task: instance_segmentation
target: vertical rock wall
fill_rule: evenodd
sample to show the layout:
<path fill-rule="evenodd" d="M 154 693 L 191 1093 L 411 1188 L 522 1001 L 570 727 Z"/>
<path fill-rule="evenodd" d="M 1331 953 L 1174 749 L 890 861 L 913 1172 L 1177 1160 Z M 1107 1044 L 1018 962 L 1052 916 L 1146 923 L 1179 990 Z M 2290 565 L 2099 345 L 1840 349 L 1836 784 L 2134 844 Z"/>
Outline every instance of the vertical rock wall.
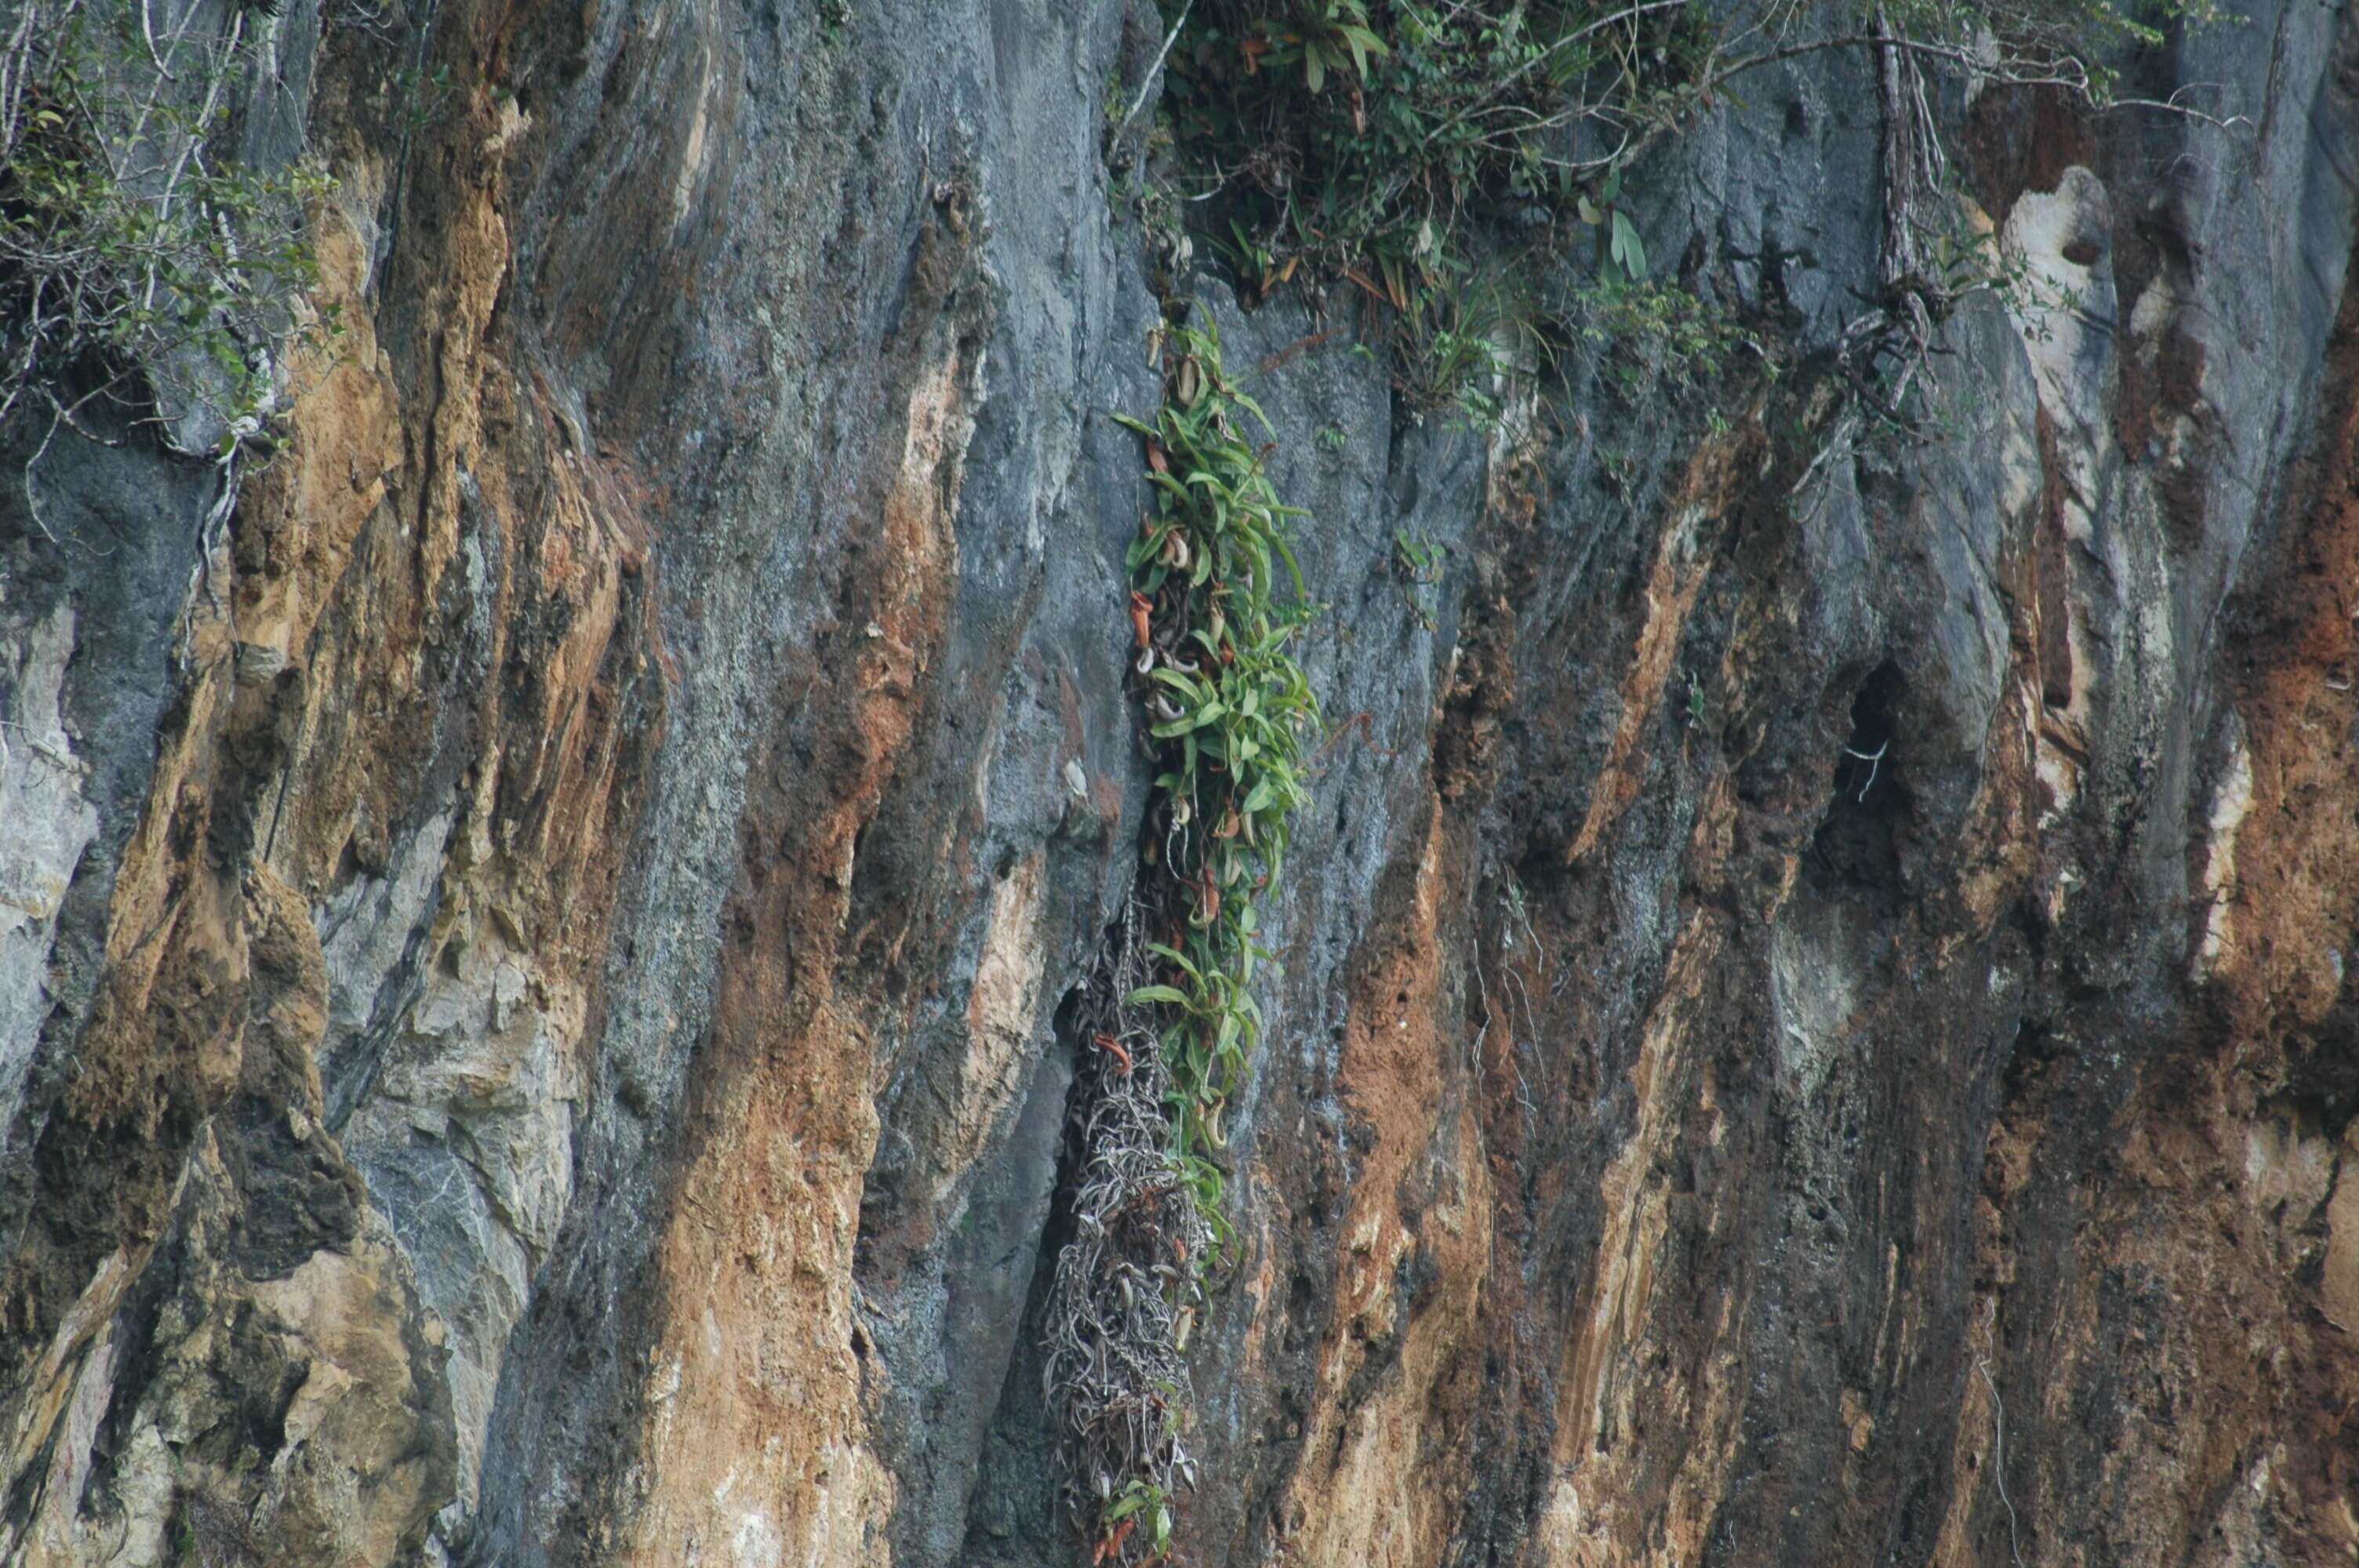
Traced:
<path fill-rule="evenodd" d="M 255 103 L 305 105 L 301 134 L 340 178 L 314 229 L 344 337 L 299 365 L 284 438 L 240 470 L 171 456 L 147 427 L 11 438 L 0 523 L 0 1559 L 28 1563 L 1036 1563 L 1076 1557 L 1042 1423 L 1033 1312 L 1053 1259 L 1074 1043 L 1059 1025 L 1133 881 L 1147 782 L 1125 686 L 1123 552 L 1145 500 L 1136 444 L 1103 415 L 1152 406 L 1150 245 L 1103 161 L 1105 114 L 1137 92 L 1161 34 L 1151 7 L 1020 1 L 326 7 L 286 0 Z M 1279 429 L 1271 464 L 1321 615 L 1301 651 L 1331 723 L 1271 923 L 1270 1036 L 1230 1132 L 1242 1249 L 1194 1344 L 1202 1485 L 1182 1509 L 1188 1559 L 1231 1563 L 2329 1563 L 2357 1552 L 2359 1017 L 2344 978 L 2359 918 L 2354 218 L 2359 55 L 2338 12 L 2288 0 L 2133 64 L 2143 96 L 2204 82 L 2251 119 L 2230 131 L 2143 110 L 2091 121 L 2031 91 L 1946 104 L 1951 149 L 1986 221 L 2071 311 L 1983 296 L 1948 323 L 1932 439 L 1881 433 L 1846 398 L 1829 349 L 1878 276 L 1880 124 L 1865 61 L 1833 52 L 1771 70 L 1640 171 L 1648 249 L 1753 319 L 1782 373 L 1742 359 L 1702 396 L 1633 404 L 1581 363 L 1550 410 L 1484 435 L 1403 416 L 1353 300 L 1240 307 L 1213 274 L 1183 275 Z M 1445 552 L 1440 584 L 1408 581 L 1402 537 Z"/>

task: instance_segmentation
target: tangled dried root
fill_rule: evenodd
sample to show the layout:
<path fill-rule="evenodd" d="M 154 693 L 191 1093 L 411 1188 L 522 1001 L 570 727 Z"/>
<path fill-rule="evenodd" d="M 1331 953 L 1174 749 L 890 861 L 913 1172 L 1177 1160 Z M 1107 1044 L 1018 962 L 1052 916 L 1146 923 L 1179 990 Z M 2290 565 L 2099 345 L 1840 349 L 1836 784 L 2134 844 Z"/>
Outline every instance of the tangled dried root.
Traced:
<path fill-rule="evenodd" d="M 1213 1244 L 1212 1227 L 1181 1175 L 1168 1104 L 1172 1084 L 1146 1011 L 1124 1000 L 1149 979 L 1138 931 L 1145 915 L 1135 904 L 1124 920 L 1118 951 L 1094 976 L 1078 1014 L 1083 1058 L 1075 1108 L 1083 1162 L 1071 1196 L 1073 1236 L 1060 1255 L 1047 1310 L 1045 1396 L 1065 1463 L 1069 1502 L 1098 1548 L 1097 1562 L 1128 1565 L 1158 1556 L 1169 1526 L 1169 1498 L 1195 1479 L 1180 1425 L 1192 1396 L 1183 1349 L 1203 1301 L 1199 1275 Z"/>

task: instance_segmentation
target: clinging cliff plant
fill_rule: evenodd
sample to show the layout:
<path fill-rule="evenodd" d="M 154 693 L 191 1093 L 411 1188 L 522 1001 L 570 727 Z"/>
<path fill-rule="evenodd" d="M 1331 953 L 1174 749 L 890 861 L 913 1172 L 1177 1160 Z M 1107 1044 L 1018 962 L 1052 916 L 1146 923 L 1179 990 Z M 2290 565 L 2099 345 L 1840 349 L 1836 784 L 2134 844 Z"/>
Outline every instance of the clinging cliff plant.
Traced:
<path fill-rule="evenodd" d="M 1224 1145 L 1220 1119 L 1258 1039 L 1262 1019 L 1249 989 L 1256 960 L 1269 956 L 1258 944 L 1258 898 L 1282 871 L 1290 814 L 1308 795 L 1299 773 L 1302 735 L 1318 722 L 1318 704 L 1288 644 L 1310 611 L 1284 532 L 1297 510 L 1279 503 L 1261 461 L 1269 426 L 1259 406 L 1224 373 L 1215 330 L 1209 325 L 1164 330 L 1167 398 L 1154 424 L 1123 418 L 1142 435 L 1158 504 L 1129 549 L 1136 660 L 1159 769 L 1155 784 L 1161 836 L 1146 849 L 1176 900 L 1168 940 L 1150 944 L 1164 978 L 1132 997 L 1170 1010 L 1161 1045 L 1172 1076 L 1177 1149 L 1207 1210 L 1217 1215 L 1223 1189 L 1215 1152 Z"/>
<path fill-rule="evenodd" d="M 1131 657 L 1157 769 L 1138 902 L 1131 908 L 1117 951 L 1083 1000 L 1082 1163 L 1072 1197 L 1075 1238 L 1060 1255 L 1049 1308 L 1047 1390 L 1080 1509 L 1093 1532 L 1096 1561 L 1132 1563 L 1161 1555 L 1171 1539 L 1175 1494 L 1194 1476 L 1184 1442 L 1190 1399 L 1184 1352 L 1201 1301 L 1202 1277 L 1232 1238 L 1225 1213 L 1224 1119 L 1263 1029 L 1251 986 L 1259 962 L 1261 898 L 1283 872 L 1290 814 L 1303 802 L 1302 741 L 1318 725 L 1319 708 L 1288 643 L 1310 611 L 1285 534 L 1295 511 L 1278 502 L 1263 464 L 1267 420 L 1225 371 L 1212 326 L 1159 325 L 1150 351 L 1164 369 L 1164 402 L 1152 422 L 1116 416 L 1140 435 L 1156 500 L 1129 551 Z"/>
<path fill-rule="evenodd" d="M 1045 1395 L 1078 1516 L 1092 1533 L 1100 1561 L 1136 1562 L 1164 1548 L 1173 1528 L 1172 1499 L 1195 1475 L 1183 1428 L 1193 1393 L 1184 1351 L 1201 1300 L 1199 1267 L 1214 1245 L 1212 1229 L 1172 1141 L 1172 1076 L 1157 1044 L 1153 1008 L 1130 999 L 1148 980 L 1152 957 L 1145 946 L 1151 913 L 1135 902 L 1126 911 L 1118 941 L 1093 976 L 1075 1015 L 1084 1050 L 1074 1136 L 1083 1152 L 1071 1195 L 1073 1238 L 1060 1252 L 1047 1314 Z"/>

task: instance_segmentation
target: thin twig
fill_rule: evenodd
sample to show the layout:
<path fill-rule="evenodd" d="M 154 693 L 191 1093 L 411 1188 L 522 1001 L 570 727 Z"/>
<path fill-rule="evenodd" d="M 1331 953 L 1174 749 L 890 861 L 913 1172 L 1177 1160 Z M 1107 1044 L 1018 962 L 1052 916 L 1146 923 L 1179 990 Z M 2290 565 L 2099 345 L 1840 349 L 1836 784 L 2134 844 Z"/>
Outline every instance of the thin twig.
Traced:
<path fill-rule="evenodd" d="M 2176 89 L 2166 101 L 2137 98 L 2110 100 L 2104 106 L 2105 111 L 2147 108 L 2169 113 L 2226 132 L 2238 128 L 2254 129 L 2254 123 L 2248 116 L 2239 114 L 2223 117 L 2214 116 L 2180 103 L 2180 95 L 2198 87 L 2216 84 L 2189 83 Z"/>
<path fill-rule="evenodd" d="M 1116 127 L 1113 139 L 1117 142 L 1144 105 L 1161 69 L 1192 8 L 1193 0 L 1187 0 L 1147 71 L 1137 94 L 1125 115 Z"/>
<path fill-rule="evenodd" d="M 141 27 L 142 36 L 151 60 L 159 76 L 167 80 L 173 80 L 169 70 L 157 49 L 152 18 L 152 0 L 141 0 Z"/>
<path fill-rule="evenodd" d="M 1842 749 L 1847 755 L 1871 763 L 1870 772 L 1856 798 L 1858 802 L 1863 804 L 1875 779 L 1880 762 L 1888 750 L 1890 741 L 1888 738 L 1873 754 L 1862 752 L 1845 745 Z"/>
<path fill-rule="evenodd" d="M 1999 1497 L 2007 1513 L 2010 1536 L 2010 1557 L 2015 1568 L 2022 1568 L 2017 1513 L 2006 1489 L 2005 1468 L 2005 1425 L 2004 1406 L 1985 1359 L 1977 1360 L 1976 1368 L 1984 1381 L 1993 1400 L 1995 1422 L 1994 1474 Z"/>
<path fill-rule="evenodd" d="M 27 512 L 45 537 L 54 544 L 60 542 L 41 514 L 37 496 L 34 471 L 36 466 L 48 450 L 57 427 L 63 418 L 63 413 L 51 398 L 52 417 L 41 441 L 24 465 L 23 473 Z"/>

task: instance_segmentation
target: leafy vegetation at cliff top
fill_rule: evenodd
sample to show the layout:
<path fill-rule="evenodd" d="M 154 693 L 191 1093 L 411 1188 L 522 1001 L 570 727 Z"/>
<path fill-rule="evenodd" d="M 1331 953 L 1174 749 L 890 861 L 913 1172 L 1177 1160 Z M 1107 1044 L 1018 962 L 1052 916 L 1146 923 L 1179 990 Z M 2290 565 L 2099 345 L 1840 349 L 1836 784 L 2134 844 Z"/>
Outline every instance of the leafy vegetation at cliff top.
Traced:
<path fill-rule="evenodd" d="M 1583 335 L 1577 324 L 1602 298 L 1668 288 L 1625 209 L 1633 162 L 1650 146 L 1741 92 L 1760 66 L 1829 50 L 1886 47 L 1904 52 L 1912 69 L 1973 73 L 1990 82 L 2049 83 L 2102 107 L 2116 92 L 2107 61 L 2179 22 L 2219 19 L 2217 0 L 1909 0 L 1820 5 L 1784 0 L 1164 0 L 1174 31 L 1166 100 L 1178 162 L 1173 185 L 1192 223 L 1227 259 L 1246 293 L 1265 296 L 1294 281 L 1356 289 L 1391 327 L 1404 391 L 1420 406 L 1442 406 L 1496 376 L 1534 370 Z M 1671 316 L 1723 347 L 1731 330 L 1706 321 L 1689 300 L 1619 307 L 1625 319 Z"/>

